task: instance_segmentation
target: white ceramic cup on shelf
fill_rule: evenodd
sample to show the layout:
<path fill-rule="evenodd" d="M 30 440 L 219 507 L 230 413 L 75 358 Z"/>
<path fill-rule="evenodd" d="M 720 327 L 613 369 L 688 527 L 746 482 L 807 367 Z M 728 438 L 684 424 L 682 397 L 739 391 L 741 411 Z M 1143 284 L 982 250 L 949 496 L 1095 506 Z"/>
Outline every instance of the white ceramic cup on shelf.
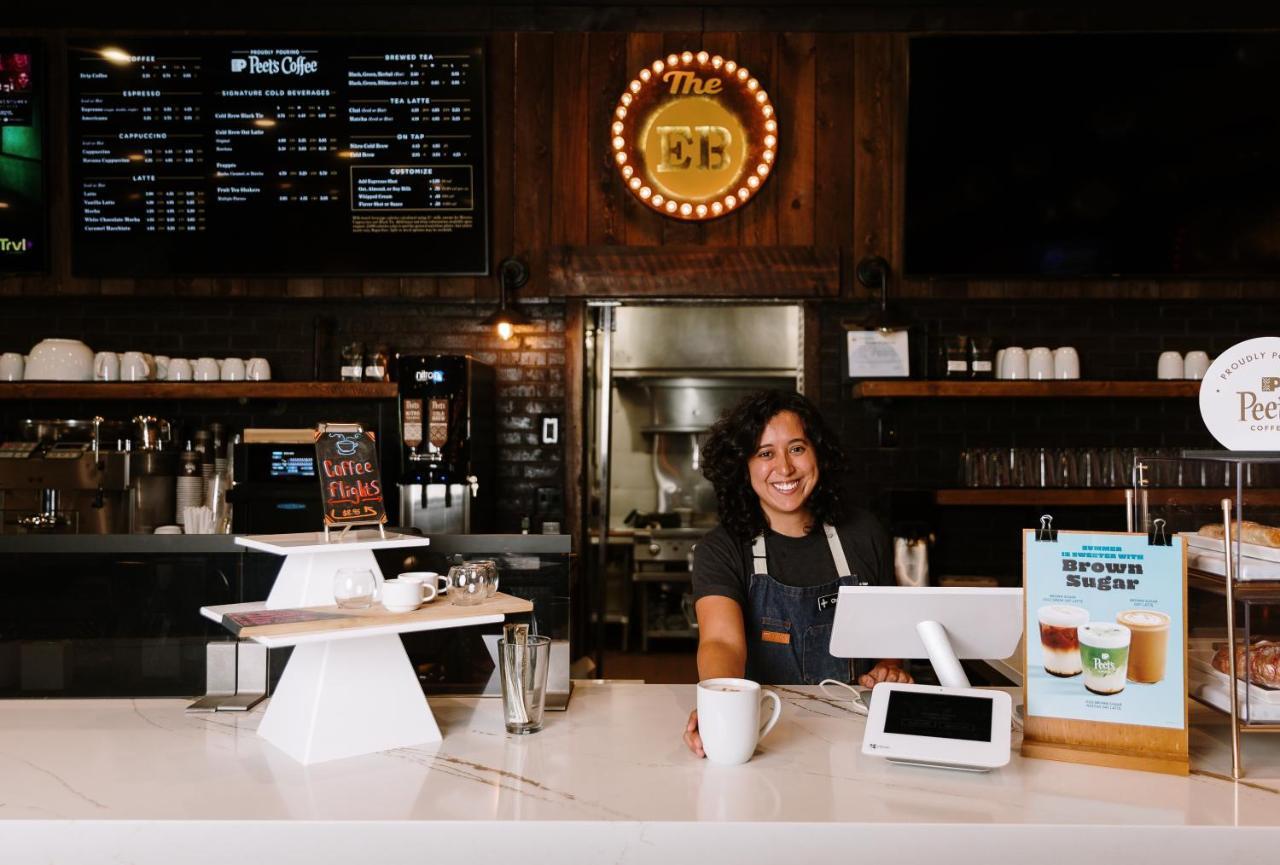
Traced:
<path fill-rule="evenodd" d="M 1006 349 L 1001 348 L 996 352 L 993 369 L 995 378 L 999 379 L 1004 377 L 1003 372 L 1003 366 Z"/>
<path fill-rule="evenodd" d="M 1188 352 L 1185 357 L 1184 364 L 1184 377 L 1189 380 L 1202 380 L 1205 376 L 1210 365 L 1210 359 L 1206 352 L 1197 350 Z"/>
<path fill-rule="evenodd" d="M 193 373 L 193 377 L 195 381 L 217 381 L 220 377 L 220 370 L 218 361 L 214 358 L 210 357 L 201 357 L 195 362 Z"/>
<path fill-rule="evenodd" d="M 424 584 L 420 582 L 395 579 L 383 581 L 381 593 L 381 603 L 388 611 L 401 613 L 416 610 L 424 601 L 423 594 Z"/>
<path fill-rule="evenodd" d="M 1031 349 L 1028 353 L 1028 377 L 1033 380 L 1050 380 L 1054 378 L 1053 353 L 1048 347 L 1040 346 Z"/>
<path fill-rule="evenodd" d="M 150 369 L 143 353 L 136 351 L 127 351 L 122 355 L 120 367 L 120 380 L 133 382 L 149 380 L 150 375 Z"/>
<path fill-rule="evenodd" d="M 246 365 L 246 379 L 252 381 L 269 381 L 271 378 L 271 369 L 268 361 L 264 358 L 258 357 L 254 357 L 249 359 Z"/>
<path fill-rule="evenodd" d="M 240 358 L 228 357 L 218 362 L 220 371 L 220 379 L 223 381 L 244 381 L 246 372 L 244 360 Z"/>
<path fill-rule="evenodd" d="M 103 351 L 97 353 L 94 357 L 94 380 L 107 382 L 120 380 L 120 356 L 114 352 Z"/>
<path fill-rule="evenodd" d="M 168 380 L 168 369 L 172 359 L 168 356 L 160 355 L 154 356 L 154 378 L 157 380 Z"/>
<path fill-rule="evenodd" d="M 437 596 L 447 592 L 448 582 L 447 578 L 435 572 L 425 571 L 427 572 L 407 572 L 399 574 L 396 579 L 402 582 L 412 582 L 421 585 L 422 603 L 429 603 L 435 600 Z"/>
<path fill-rule="evenodd" d="M 193 377 L 193 372 L 191 362 L 185 358 L 170 358 L 168 365 L 166 379 L 168 381 L 191 381 Z"/>
<path fill-rule="evenodd" d="M 707 759 L 715 763 L 732 765 L 746 763 L 753 755 L 759 741 L 767 735 L 777 722 L 781 711 L 781 702 L 777 694 L 763 689 L 754 681 L 736 678 L 714 678 L 699 682 L 697 688 L 698 729 Z M 761 721 L 764 700 L 771 700 L 773 705 L 767 720 Z"/>
<path fill-rule="evenodd" d="M 1026 380 L 1029 376 L 1029 369 L 1028 358 L 1026 350 L 1018 346 L 1012 346 L 1005 349 L 1005 353 L 1003 357 L 1003 365 L 1001 371 L 1001 378 L 1009 380 Z"/>
<path fill-rule="evenodd" d="M 24 356 L 16 352 L 7 352 L 0 356 L 0 381 L 20 381 L 24 380 L 25 364 Z"/>
<path fill-rule="evenodd" d="M 1069 345 L 1053 350 L 1053 362 L 1054 378 L 1060 380 L 1080 379 L 1080 360 L 1077 350 Z"/>
<path fill-rule="evenodd" d="M 1163 380 L 1183 379 L 1185 368 L 1182 355 L 1175 351 L 1165 351 L 1158 357 L 1157 372 L 1157 378 Z"/>

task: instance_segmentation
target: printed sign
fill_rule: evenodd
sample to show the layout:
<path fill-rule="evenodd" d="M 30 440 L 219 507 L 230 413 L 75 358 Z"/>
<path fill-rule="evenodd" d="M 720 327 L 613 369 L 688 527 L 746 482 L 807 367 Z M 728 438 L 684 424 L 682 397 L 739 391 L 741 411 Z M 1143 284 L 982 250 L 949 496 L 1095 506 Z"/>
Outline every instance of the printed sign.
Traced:
<path fill-rule="evenodd" d="M 322 425 L 315 432 L 316 461 L 320 481 L 322 508 L 326 526 L 370 524 L 385 524 L 387 520 L 383 490 L 378 467 L 375 434 L 353 425 Z"/>
<path fill-rule="evenodd" d="M 1208 430 L 1221 445 L 1232 451 L 1280 451 L 1280 337 L 1261 337 L 1238 343 L 1218 356 L 1210 366 L 1202 382 L 1199 397 L 1201 415 Z"/>
<path fill-rule="evenodd" d="M 910 373 L 909 352 L 909 336 L 906 330 L 883 331 L 879 330 L 847 331 L 847 376 L 852 379 L 887 377 L 908 377 Z"/>
<path fill-rule="evenodd" d="M 1025 640 L 1025 683 L 1028 741 L 1047 738 L 1044 721 L 1086 722 L 1052 728 L 1061 740 L 1103 751 L 1124 742 L 1128 748 L 1143 739 L 1118 729 L 1122 726 L 1179 731 L 1170 740 L 1156 732 L 1151 750 L 1162 757 L 1177 752 L 1179 738 L 1185 761 L 1186 697 L 1185 547 L 1182 538 L 1174 536 L 1171 546 L 1151 545 L 1146 534 L 1059 532 L 1057 542 L 1038 541 L 1033 530 L 1024 531 Z"/>
<path fill-rule="evenodd" d="M 722 216 L 744 205 L 769 177 L 777 153 L 778 125 L 767 92 L 749 70 L 730 59 L 704 51 L 686 51 L 655 60 L 632 79 L 616 106 L 611 131 L 614 160 L 628 189 L 643 203 L 664 216 L 697 222 Z"/>

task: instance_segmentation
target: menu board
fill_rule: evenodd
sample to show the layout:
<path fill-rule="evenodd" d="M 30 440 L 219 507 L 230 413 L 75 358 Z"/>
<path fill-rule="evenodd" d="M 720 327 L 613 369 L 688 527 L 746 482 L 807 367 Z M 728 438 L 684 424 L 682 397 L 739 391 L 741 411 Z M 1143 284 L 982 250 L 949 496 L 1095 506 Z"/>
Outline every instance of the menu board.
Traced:
<path fill-rule="evenodd" d="M 374 433 L 355 425 L 320 424 L 315 433 L 316 464 L 319 468 L 322 508 L 325 526 L 386 524 L 385 502 L 377 459 L 377 447 Z"/>
<path fill-rule="evenodd" d="M 0 274 L 43 271 L 47 262 L 47 221 L 45 197 L 44 106 L 45 73 L 39 44 L 33 41 L 0 39 Z"/>
<path fill-rule="evenodd" d="M 82 275 L 257 274 L 478 274 L 487 272 L 484 57 L 480 39 L 440 37 L 350 39 L 260 36 L 72 41 L 68 50 L 73 269 Z"/>

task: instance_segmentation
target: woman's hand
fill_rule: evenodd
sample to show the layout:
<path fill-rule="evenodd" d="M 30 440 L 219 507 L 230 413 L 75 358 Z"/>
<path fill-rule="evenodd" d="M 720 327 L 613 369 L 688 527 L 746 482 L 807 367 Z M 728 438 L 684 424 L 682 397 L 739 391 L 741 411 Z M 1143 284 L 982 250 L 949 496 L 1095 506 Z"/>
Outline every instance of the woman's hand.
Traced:
<path fill-rule="evenodd" d="M 697 711 L 696 709 L 691 712 L 683 737 L 685 743 L 693 754 L 700 758 L 706 757 L 698 730 Z"/>
<path fill-rule="evenodd" d="M 878 662 L 870 671 L 859 678 L 859 685 L 868 688 L 873 688 L 877 684 L 882 682 L 899 683 L 912 683 L 913 679 L 901 666 L 901 661 L 886 659 Z"/>

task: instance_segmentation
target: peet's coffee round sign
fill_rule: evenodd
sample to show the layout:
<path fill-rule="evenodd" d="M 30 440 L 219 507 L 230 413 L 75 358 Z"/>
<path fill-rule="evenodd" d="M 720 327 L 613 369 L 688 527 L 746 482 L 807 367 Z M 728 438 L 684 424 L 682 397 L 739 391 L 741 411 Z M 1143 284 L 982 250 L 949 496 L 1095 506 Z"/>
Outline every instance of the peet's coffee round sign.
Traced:
<path fill-rule="evenodd" d="M 1220 444 L 1231 451 L 1280 451 L 1280 337 L 1261 337 L 1238 343 L 1218 356 L 1210 366 L 1202 382 L 1199 397 L 1201 415 L 1209 431 Z"/>
<path fill-rule="evenodd" d="M 717 218 L 741 207 L 758 192 L 770 175 L 777 152 L 778 124 L 768 94 L 749 70 L 730 59 L 704 51 L 687 51 L 654 60 L 631 81 L 616 106 L 610 132 L 614 161 L 629 191 L 647 206 L 669 217 L 692 221 Z"/>

